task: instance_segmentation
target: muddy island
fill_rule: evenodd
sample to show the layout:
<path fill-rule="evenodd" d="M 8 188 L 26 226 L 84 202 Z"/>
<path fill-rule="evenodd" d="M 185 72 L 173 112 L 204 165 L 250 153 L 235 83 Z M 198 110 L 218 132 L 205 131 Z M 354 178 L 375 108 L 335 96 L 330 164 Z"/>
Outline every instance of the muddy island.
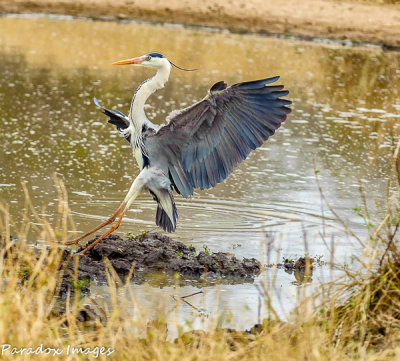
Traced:
<path fill-rule="evenodd" d="M 131 280 L 138 283 L 144 282 L 144 277 L 147 273 L 161 271 L 170 274 L 178 274 L 185 277 L 200 277 L 208 279 L 222 278 L 243 279 L 250 281 L 261 272 L 261 263 L 253 258 L 240 260 L 231 254 L 222 252 L 212 253 L 206 250 L 198 252 L 195 248 L 156 232 L 148 233 L 144 232 L 138 236 L 132 236 L 124 238 L 114 234 L 109 235 L 86 254 L 79 256 L 78 275 L 78 280 L 87 280 L 87 283 L 94 282 L 102 283 L 107 281 L 106 268 L 106 262 L 111 265 L 119 277 L 124 280 L 133 269 Z M 64 277 L 60 293 L 61 297 L 65 295 L 74 288 L 73 278 L 74 268 L 74 259 L 77 251 L 73 252 L 67 249 L 63 257 L 69 259 L 64 273 Z M 97 237 L 87 243 L 88 245 L 95 241 Z"/>

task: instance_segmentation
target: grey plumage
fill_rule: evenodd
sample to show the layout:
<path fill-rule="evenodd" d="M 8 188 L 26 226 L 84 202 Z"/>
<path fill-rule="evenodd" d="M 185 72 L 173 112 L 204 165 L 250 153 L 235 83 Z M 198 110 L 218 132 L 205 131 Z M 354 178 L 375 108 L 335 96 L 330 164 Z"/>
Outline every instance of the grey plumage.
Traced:
<path fill-rule="evenodd" d="M 287 95 L 289 91 L 280 91 L 284 86 L 264 86 L 275 81 L 280 77 L 275 77 L 256 81 L 236 84 L 222 90 L 221 82 L 214 85 L 205 99 L 175 114 L 168 118 L 168 124 L 160 128 L 157 132 L 146 139 L 146 146 L 150 159 L 156 158 L 164 171 L 171 174 L 174 183 L 181 194 L 186 198 L 193 194 L 193 188 L 203 189 L 213 187 L 225 179 L 241 161 L 245 159 L 250 152 L 258 147 L 280 127 L 290 111 L 287 107 L 291 102 L 279 97 Z"/>
<path fill-rule="evenodd" d="M 144 136 L 144 145 L 146 152 L 144 164 L 149 167 L 157 167 L 170 181 L 170 189 L 163 189 L 162 198 L 173 207 L 173 215 L 171 220 L 165 213 L 158 197 L 149 189 L 158 204 L 155 223 L 170 233 L 176 229 L 177 212 L 172 193 L 173 188 L 184 197 L 188 198 L 192 195 L 195 188 L 203 189 L 213 187 L 227 178 L 237 165 L 247 157 L 250 151 L 258 147 L 279 128 L 291 110 L 287 106 L 292 102 L 279 98 L 287 95 L 288 91 L 283 89 L 283 85 L 267 86 L 280 78 L 274 77 L 250 82 L 239 83 L 229 87 L 223 82 L 219 82 L 213 85 L 208 94 L 204 99 L 182 110 L 172 112 L 167 118 L 167 124 Z M 111 111 L 101 106 L 95 97 L 95 104 L 104 110 L 104 114 L 110 117 L 109 123 L 114 124 L 119 131 L 128 128 L 129 124 L 125 115 L 117 110 Z"/>
<path fill-rule="evenodd" d="M 172 63 L 160 53 L 154 52 L 139 57 L 118 61 L 113 65 L 124 65 L 128 64 L 157 68 L 157 73 L 139 86 L 132 100 L 128 117 L 118 110 L 105 109 L 94 97 L 94 102 L 109 118 L 108 122 L 116 126 L 118 132 L 130 142 L 135 157 L 141 171 L 132 184 L 125 198 L 111 217 L 104 222 L 75 240 L 63 242 L 68 245 L 77 244 L 86 237 L 118 219 L 109 229 L 81 252 L 86 253 L 108 235 L 117 229 L 130 206 L 142 190 L 147 190 L 157 203 L 156 224 L 169 232 L 175 231 L 178 215 L 172 192 L 176 191 L 186 198 L 190 197 L 196 188 L 203 189 L 213 187 L 227 178 L 237 165 L 247 157 L 250 152 L 263 144 L 281 125 L 291 110 L 287 106 L 292 102 L 281 98 L 289 93 L 280 85 L 267 85 L 277 81 L 280 77 L 275 77 L 235 84 L 229 87 L 222 81 L 214 84 L 205 98 L 187 108 L 172 112 L 167 118 L 167 124 L 160 127 L 152 123 L 145 115 L 144 105 L 150 95 L 164 86 L 169 77 L 172 65 L 181 70 L 186 70 Z"/>

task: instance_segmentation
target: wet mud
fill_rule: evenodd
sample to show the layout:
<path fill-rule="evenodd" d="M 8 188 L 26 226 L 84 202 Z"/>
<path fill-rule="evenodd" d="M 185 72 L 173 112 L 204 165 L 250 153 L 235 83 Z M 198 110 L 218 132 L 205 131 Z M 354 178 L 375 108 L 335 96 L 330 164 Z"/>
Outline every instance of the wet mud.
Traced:
<path fill-rule="evenodd" d="M 133 282 L 140 283 L 144 282 L 148 273 L 155 272 L 164 272 L 168 274 L 177 274 L 181 277 L 196 277 L 211 280 L 218 278 L 230 279 L 234 284 L 236 279 L 252 281 L 261 271 L 261 264 L 254 258 L 240 260 L 231 254 L 221 252 L 213 253 L 206 251 L 198 251 L 193 247 L 187 246 L 183 243 L 172 239 L 159 233 L 154 232 L 124 239 L 117 235 L 110 235 L 98 244 L 85 255 L 79 255 L 79 262 L 77 270 L 77 281 L 73 281 L 75 272 L 74 255 L 69 250 L 65 250 L 65 258 L 69 258 L 68 265 L 64 272 L 64 276 L 59 296 L 64 297 L 69 292 L 74 292 L 77 288 L 84 293 L 89 292 L 89 286 L 91 282 L 102 283 L 107 281 L 107 264 L 111 265 L 119 277 L 124 281 L 132 273 L 130 277 Z M 97 237 L 86 244 L 88 245 L 95 241 Z"/>
<path fill-rule="evenodd" d="M 316 261 L 312 258 L 305 257 L 301 257 L 296 260 L 292 259 L 284 259 L 283 263 L 277 265 L 280 269 L 281 268 L 285 269 L 285 271 L 298 271 L 309 272 L 313 270 L 313 263 Z"/>
<path fill-rule="evenodd" d="M 277 268 L 284 269 L 285 272 L 289 274 L 293 274 L 295 281 L 292 283 L 299 285 L 312 282 L 312 277 L 314 268 L 314 264 L 319 264 L 314 258 L 308 257 L 300 257 L 296 259 L 290 259 L 284 258 L 282 263 L 276 264 Z"/>

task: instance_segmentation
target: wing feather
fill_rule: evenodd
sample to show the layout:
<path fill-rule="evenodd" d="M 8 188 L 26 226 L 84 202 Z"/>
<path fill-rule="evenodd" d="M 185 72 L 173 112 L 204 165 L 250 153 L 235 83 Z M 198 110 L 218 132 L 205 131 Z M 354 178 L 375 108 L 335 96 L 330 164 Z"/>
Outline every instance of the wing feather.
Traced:
<path fill-rule="evenodd" d="M 266 85 L 277 81 L 279 76 L 265 79 L 235 84 L 227 88 L 224 82 L 215 83 L 205 98 L 191 106 L 182 110 L 172 112 L 167 118 L 168 123 L 146 139 L 146 147 L 151 159 L 168 172 L 175 187 L 185 198 L 193 194 L 193 188 L 209 188 L 223 181 L 241 161 L 245 159 L 251 151 L 262 145 L 265 140 L 272 136 L 285 120 L 291 109 L 287 107 L 292 101 L 280 98 L 289 94 L 288 90 L 283 90 L 283 85 Z"/>
<path fill-rule="evenodd" d="M 130 124 L 129 121 L 128 117 L 123 113 L 117 110 L 110 110 L 100 105 L 99 100 L 95 97 L 94 96 L 93 100 L 96 106 L 103 110 L 103 113 L 109 117 L 108 123 L 115 125 L 120 135 L 124 136 L 127 140 L 129 143 L 131 138 L 130 134 L 124 135 L 123 130 L 128 128 Z"/>

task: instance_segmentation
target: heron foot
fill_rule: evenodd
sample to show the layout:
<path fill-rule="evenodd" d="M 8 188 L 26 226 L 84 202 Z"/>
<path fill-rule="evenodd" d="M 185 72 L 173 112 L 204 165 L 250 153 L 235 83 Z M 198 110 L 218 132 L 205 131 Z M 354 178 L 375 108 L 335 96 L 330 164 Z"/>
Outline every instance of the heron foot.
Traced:
<path fill-rule="evenodd" d="M 75 245 L 79 246 L 82 250 L 84 250 L 89 247 L 85 247 L 79 244 L 79 242 L 88 236 L 94 233 L 100 229 L 108 225 L 113 222 L 126 206 L 126 202 L 124 200 L 111 217 L 107 219 L 107 220 L 96 227 L 92 229 L 83 235 L 82 236 L 70 241 L 65 241 L 60 244 L 67 245 Z M 123 213 L 123 215 L 126 211 L 126 209 Z"/>
<path fill-rule="evenodd" d="M 107 231 L 93 242 L 89 245 L 86 247 L 79 245 L 82 249 L 80 252 L 76 253 L 76 255 L 84 255 L 96 245 L 100 242 L 106 237 L 115 231 L 119 226 L 127 210 L 126 207 L 122 212 L 118 220 L 112 225 L 108 231 Z M 80 240 L 79 237 L 78 240 Z"/>
<path fill-rule="evenodd" d="M 78 238 L 74 240 L 68 241 L 64 241 L 60 243 L 63 245 L 76 245 L 82 249 L 86 248 L 78 243 L 83 239 L 83 237 L 79 237 L 81 238 Z"/>

